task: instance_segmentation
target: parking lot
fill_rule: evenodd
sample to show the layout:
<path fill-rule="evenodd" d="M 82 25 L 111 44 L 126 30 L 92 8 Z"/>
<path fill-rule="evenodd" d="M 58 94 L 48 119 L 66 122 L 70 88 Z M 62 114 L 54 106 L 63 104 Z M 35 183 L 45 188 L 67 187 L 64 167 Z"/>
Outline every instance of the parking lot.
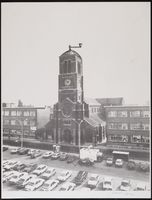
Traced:
<path fill-rule="evenodd" d="M 83 182 L 81 185 L 77 186 L 74 190 L 82 190 L 80 189 L 88 186 L 88 181 L 92 173 L 93 174 L 98 174 L 99 176 L 99 182 L 94 189 L 92 190 L 97 191 L 101 190 L 98 186 L 100 182 L 102 182 L 105 178 L 109 177 L 111 180 L 112 185 L 112 189 L 113 191 L 117 191 L 121 183 L 122 179 L 125 179 L 130 180 L 131 188 L 129 188 L 133 191 L 136 187 L 138 183 L 142 183 L 142 184 L 147 186 L 147 188 L 150 188 L 149 183 L 149 173 L 143 173 L 136 171 L 130 171 L 126 169 L 125 164 L 123 168 L 115 168 L 114 166 L 108 167 L 106 165 L 105 161 L 104 161 L 97 163 L 96 162 L 94 166 L 80 166 L 77 161 L 77 160 L 72 163 L 67 163 L 66 161 L 54 160 L 50 159 L 50 158 L 46 159 L 42 158 L 42 155 L 36 158 L 31 159 L 30 156 L 25 155 L 11 154 L 10 152 L 13 147 L 9 147 L 9 149 L 8 150 L 3 152 L 3 160 L 11 159 L 20 161 L 21 162 L 25 164 L 34 163 L 39 164 L 37 165 L 44 164 L 48 166 L 48 167 L 52 167 L 56 169 L 56 174 L 49 179 L 57 179 L 57 178 L 63 170 L 68 170 L 72 171 L 72 176 L 65 181 L 67 182 L 71 182 L 80 170 L 83 171 L 87 171 L 88 173 L 87 177 Z M 16 185 L 9 185 L 7 181 L 6 183 L 3 183 L 3 191 L 13 191 L 22 190 L 17 188 L 16 189 Z M 65 182 L 61 183 L 54 189 L 55 191 L 59 191 L 62 186 Z M 37 189 L 37 191 L 40 191 L 42 186 Z M 41 150 L 42 153 L 46 152 L 45 150 Z"/>

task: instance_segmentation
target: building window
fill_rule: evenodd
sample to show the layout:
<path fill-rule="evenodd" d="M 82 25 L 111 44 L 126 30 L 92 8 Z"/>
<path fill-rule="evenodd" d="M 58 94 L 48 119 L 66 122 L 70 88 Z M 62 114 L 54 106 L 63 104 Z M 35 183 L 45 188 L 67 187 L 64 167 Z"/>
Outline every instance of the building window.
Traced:
<path fill-rule="evenodd" d="M 17 131 L 15 130 L 10 130 L 10 132 L 11 134 L 16 135 Z"/>
<path fill-rule="evenodd" d="M 78 74 L 81 74 L 81 65 L 79 61 L 78 64 Z"/>
<path fill-rule="evenodd" d="M 118 111 L 117 113 L 118 117 L 127 117 L 127 111 Z"/>
<path fill-rule="evenodd" d="M 24 111 L 24 116 L 29 116 L 29 111 Z"/>
<path fill-rule="evenodd" d="M 66 61 L 64 61 L 63 68 L 63 73 L 67 73 L 68 71 L 68 62 Z"/>
<path fill-rule="evenodd" d="M 117 129 L 117 123 L 108 123 L 108 129 Z"/>
<path fill-rule="evenodd" d="M 139 130 L 141 128 L 140 123 L 133 123 L 135 124 L 130 124 L 130 129 L 133 130 Z"/>
<path fill-rule="evenodd" d="M 25 130 L 24 133 L 24 135 L 29 135 L 29 131 L 27 130 Z"/>
<path fill-rule="evenodd" d="M 65 126 L 66 125 L 67 127 L 67 125 L 70 126 L 71 124 L 71 120 L 65 120 L 64 118 L 63 122 Z"/>
<path fill-rule="evenodd" d="M 144 118 L 150 117 L 150 111 L 142 111 L 141 113 L 142 117 L 146 117 Z"/>
<path fill-rule="evenodd" d="M 67 68 L 68 73 L 71 73 L 71 60 L 68 60 L 68 70 Z"/>
<path fill-rule="evenodd" d="M 26 120 L 23 121 L 24 126 L 27 126 L 28 125 L 28 121 Z"/>
<path fill-rule="evenodd" d="M 134 135 L 131 137 L 131 142 L 134 143 L 147 143 L 148 145 L 149 141 L 149 137 L 148 136 Z"/>
<path fill-rule="evenodd" d="M 30 116 L 31 116 L 35 117 L 36 115 L 35 111 L 30 111 Z"/>
<path fill-rule="evenodd" d="M 4 134 L 9 134 L 9 129 L 5 129 L 3 130 Z"/>
<path fill-rule="evenodd" d="M 108 117 L 117 117 L 117 112 L 115 111 L 109 111 L 108 113 Z"/>
<path fill-rule="evenodd" d="M 9 120 L 5 119 L 4 121 L 4 125 L 9 125 Z"/>
<path fill-rule="evenodd" d="M 16 116 L 16 111 L 11 111 L 11 116 Z"/>
<path fill-rule="evenodd" d="M 11 125 L 16 125 L 16 120 L 11 120 Z"/>
<path fill-rule="evenodd" d="M 4 116 L 9 116 L 9 111 L 4 111 Z"/>
<path fill-rule="evenodd" d="M 30 121 L 30 126 L 35 126 L 35 121 Z"/>
<path fill-rule="evenodd" d="M 128 124 L 126 123 L 119 123 L 118 125 L 118 129 L 125 130 L 129 129 L 128 128 Z"/>
<path fill-rule="evenodd" d="M 130 117 L 140 117 L 140 111 L 130 111 Z"/>
<path fill-rule="evenodd" d="M 145 130 L 149 130 L 150 128 L 150 124 L 142 124 L 142 129 Z"/>
<path fill-rule="evenodd" d="M 22 114 L 22 112 L 21 111 L 17 111 L 17 116 L 21 116 Z"/>
<path fill-rule="evenodd" d="M 124 143 L 128 142 L 128 136 L 124 135 L 109 135 L 108 137 L 108 141 L 117 142 L 123 142 Z"/>

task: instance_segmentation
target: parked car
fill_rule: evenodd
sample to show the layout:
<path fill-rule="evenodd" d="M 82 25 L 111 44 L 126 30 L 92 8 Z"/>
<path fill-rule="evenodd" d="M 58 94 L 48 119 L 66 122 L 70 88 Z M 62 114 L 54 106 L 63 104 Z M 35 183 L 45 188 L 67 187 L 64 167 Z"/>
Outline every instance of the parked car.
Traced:
<path fill-rule="evenodd" d="M 23 169 L 23 172 L 28 172 L 29 173 L 33 171 L 37 168 L 38 164 L 34 163 L 30 163 L 28 166 Z"/>
<path fill-rule="evenodd" d="M 73 180 L 74 181 L 71 181 L 77 185 L 81 185 L 83 181 L 87 178 L 88 172 L 84 171 L 79 171 L 77 175 Z"/>
<path fill-rule="evenodd" d="M 28 153 L 29 149 L 25 148 L 21 148 L 18 152 L 19 155 L 24 155 Z"/>
<path fill-rule="evenodd" d="M 9 163 L 4 166 L 5 171 L 6 170 L 10 170 L 14 168 L 16 166 L 21 163 L 20 161 L 12 160 L 13 161 L 9 161 Z"/>
<path fill-rule="evenodd" d="M 91 174 L 91 175 L 87 183 L 87 186 L 91 188 L 95 188 L 99 182 L 100 177 L 98 176 L 100 175 L 95 174 Z"/>
<path fill-rule="evenodd" d="M 122 192 L 123 191 L 130 191 L 131 187 L 130 180 L 123 179 L 121 182 L 121 186 L 120 184 L 119 188 Z"/>
<path fill-rule="evenodd" d="M 9 184 L 16 184 L 17 182 L 20 178 L 25 176 L 29 174 L 25 172 L 22 173 L 18 172 L 18 174 L 13 175 L 9 181 L 8 180 Z"/>
<path fill-rule="evenodd" d="M 35 152 L 31 154 L 31 158 L 35 158 L 41 156 L 42 154 L 42 152 L 40 150 L 36 150 Z"/>
<path fill-rule="evenodd" d="M 112 179 L 108 177 L 104 177 L 106 178 L 102 178 L 104 179 L 99 183 L 98 188 L 102 190 L 112 190 L 113 189 L 112 186 Z"/>
<path fill-rule="evenodd" d="M 85 158 L 87 159 L 81 159 L 77 162 L 81 165 L 90 166 L 94 165 L 94 161 L 89 159 L 90 158 Z"/>
<path fill-rule="evenodd" d="M 76 159 L 76 157 L 74 156 L 68 156 L 67 163 L 71 163 L 75 161 Z"/>
<path fill-rule="evenodd" d="M 9 150 L 8 149 L 8 147 L 7 146 L 3 146 L 3 151 Z"/>
<path fill-rule="evenodd" d="M 3 176 L 2 181 L 3 179 L 3 183 L 7 182 L 16 172 L 16 171 L 8 171 L 4 173 Z M 17 173 L 18 173 L 19 172 L 17 172 Z"/>
<path fill-rule="evenodd" d="M 73 191 L 75 189 L 76 185 L 76 184 L 69 182 L 65 182 L 67 183 L 63 184 L 59 190 L 60 191 Z"/>
<path fill-rule="evenodd" d="M 13 154 L 17 154 L 21 148 L 19 147 L 20 148 L 15 148 L 11 149 L 10 153 Z"/>
<path fill-rule="evenodd" d="M 63 182 L 67 180 L 72 174 L 72 172 L 68 170 L 65 170 L 64 172 L 63 170 L 57 178 L 59 181 Z"/>
<path fill-rule="evenodd" d="M 40 175 L 46 171 L 48 167 L 46 165 L 42 164 L 38 166 L 32 173 L 38 175 Z"/>
<path fill-rule="evenodd" d="M 82 187 L 78 190 L 80 191 L 87 192 L 87 191 L 91 191 L 91 188 L 87 187 Z"/>
<path fill-rule="evenodd" d="M 29 156 L 37 150 L 35 149 L 29 149 L 28 153 L 26 154 Z"/>
<path fill-rule="evenodd" d="M 136 186 L 137 187 L 133 190 L 138 191 L 145 191 L 147 188 L 145 184 L 138 183 Z"/>
<path fill-rule="evenodd" d="M 128 161 L 127 165 L 127 169 L 131 170 L 135 170 L 136 166 L 135 162 L 133 161 Z"/>
<path fill-rule="evenodd" d="M 123 167 L 123 160 L 121 159 L 116 159 L 115 164 L 116 167 Z"/>
<path fill-rule="evenodd" d="M 44 178 L 42 179 L 47 180 L 54 175 L 55 175 L 56 171 L 56 169 L 54 168 L 49 168 L 42 174 L 41 174 L 40 178 Z"/>
<path fill-rule="evenodd" d="M 138 169 L 140 171 L 144 172 L 148 172 L 150 167 L 149 168 L 149 164 L 147 163 L 139 163 L 138 166 L 137 170 Z"/>
<path fill-rule="evenodd" d="M 45 180 L 44 182 L 44 179 L 36 178 L 32 178 L 25 187 L 24 189 L 27 191 L 33 191 L 37 189 L 44 184 Z"/>
<path fill-rule="evenodd" d="M 60 153 L 53 153 L 51 157 L 52 160 L 57 159 L 60 157 Z"/>
<path fill-rule="evenodd" d="M 107 157 L 106 164 L 108 166 L 112 166 L 113 164 L 113 158 L 109 157 L 108 159 Z"/>
<path fill-rule="evenodd" d="M 23 163 L 21 163 L 17 164 L 17 165 L 13 167 L 13 170 L 20 171 L 24 169 L 27 165 Z"/>
<path fill-rule="evenodd" d="M 42 157 L 43 158 L 49 158 L 53 155 L 53 151 L 48 151 L 44 153 Z"/>
<path fill-rule="evenodd" d="M 24 188 L 29 182 L 29 180 L 30 182 L 32 178 L 36 178 L 38 176 L 34 175 L 29 175 L 27 174 L 26 176 L 22 177 L 17 181 L 16 186 L 19 188 Z"/>
<path fill-rule="evenodd" d="M 61 153 L 60 156 L 59 160 L 62 161 L 69 159 L 68 158 L 68 154 L 66 153 Z"/>
<path fill-rule="evenodd" d="M 50 180 L 46 181 L 41 189 L 41 191 L 51 191 L 59 185 L 59 181 L 54 179 L 52 180 Z"/>

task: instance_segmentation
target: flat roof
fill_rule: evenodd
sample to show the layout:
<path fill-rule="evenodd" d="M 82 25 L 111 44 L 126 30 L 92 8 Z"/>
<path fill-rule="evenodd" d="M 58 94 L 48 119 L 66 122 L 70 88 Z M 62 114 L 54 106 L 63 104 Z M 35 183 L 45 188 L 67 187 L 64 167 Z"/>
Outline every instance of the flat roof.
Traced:
<path fill-rule="evenodd" d="M 129 155 L 129 152 L 118 151 L 114 151 L 111 153 L 116 154 L 122 154 Z"/>
<path fill-rule="evenodd" d="M 116 106 L 110 105 L 112 106 L 104 106 L 106 109 L 106 107 L 110 108 L 117 107 L 121 108 L 122 106 L 122 108 L 125 107 L 150 107 L 150 105 L 120 105 Z"/>

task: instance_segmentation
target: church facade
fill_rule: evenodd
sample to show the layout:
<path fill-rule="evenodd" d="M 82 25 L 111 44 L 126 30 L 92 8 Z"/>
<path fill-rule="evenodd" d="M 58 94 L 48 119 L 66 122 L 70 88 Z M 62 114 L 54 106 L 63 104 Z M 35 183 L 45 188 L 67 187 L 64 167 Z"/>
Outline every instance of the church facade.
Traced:
<path fill-rule="evenodd" d="M 84 97 L 83 80 L 83 64 L 81 56 L 75 51 L 70 49 L 63 53 L 59 58 L 59 64 L 58 87 L 58 102 L 54 105 L 53 114 L 54 127 L 53 128 L 53 139 L 55 143 L 60 144 L 80 145 L 91 144 L 96 145 L 97 143 L 101 143 L 106 140 L 105 127 L 106 123 L 98 115 L 100 111 L 100 104 L 96 101 L 89 104 L 85 101 Z"/>

